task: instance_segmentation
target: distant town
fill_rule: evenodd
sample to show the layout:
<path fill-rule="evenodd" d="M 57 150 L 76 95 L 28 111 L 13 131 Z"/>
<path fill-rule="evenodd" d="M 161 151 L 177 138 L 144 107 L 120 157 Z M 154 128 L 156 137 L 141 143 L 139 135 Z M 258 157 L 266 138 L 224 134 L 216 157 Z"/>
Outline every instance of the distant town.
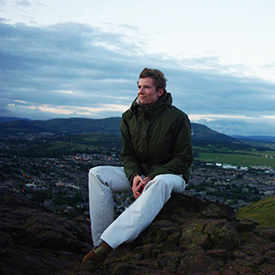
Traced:
<path fill-rule="evenodd" d="M 80 218 L 89 219 L 88 190 L 88 173 L 90 168 L 100 165 L 121 165 L 119 158 L 120 149 L 115 147 L 107 148 L 112 145 L 107 138 L 105 144 L 97 147 L 97 153 L 60 154 L 55 157 L 30 157 L 40 154 L 31 154 L 39 152 L 46 154 L 48 149 L 43 147 L 47 142 L 52 141 L 51 146 L 60 145 L 57 141 L 64 135 L 48 132 L 30 133 L 17 131 L 13 133 L 0 132 L 0 194 L 9 195 L 15 198 L 20 197 L 37 202 L 51 211 L 72 218 Z M 266 166 L 235 166 L 228 163 L 204 162 L 196 160 L 192 166 L 192 175 L 185 191 L 186 195 L 193 196 L 229 205 L 236 210 L 250 203 L 275 195 L 275 173 L 274 168 Z M 119 215 L 134 199 L 131 194 L 115 194 L 115 214 Z M 69 137 L 69 147 L 74 147 L 73 137 Z M 51 152 L 55 152 L 57 147 L 53 147 Z M 30 152 L 28 158 L 26 152 Z M 44 151 L 39 150 L 44 148 Z"/>
<path fill-rule="evenodd" d="M 4 195 L 10 195 L 14 197 L 23 197 L 39 203 L 45 207 L 59 214 L 72 218 L 79 217 L 89 219 L 88 206 L 88 172 L 90 168 L 100 165 L 120 165 L 119 156 L 114 154 L 80 154 L 64 156 L 59 158 L 28 158 L 15 156 L 9 157 L 0 154 L 0 193 Z M 192 176 L 186 190 L 186 195 L 195 196 L 217 202 L 225 203 L 236 209 L 266 197 L 274 196 L 275 184 L 275 171 L 270 167 L 239 167 L 228 164 L 214 163 L 195 163 L 192 167 Z M 133 200 L 132 194 L 118 194 L 115 198 L 117 215 L 122 212 Z"/>

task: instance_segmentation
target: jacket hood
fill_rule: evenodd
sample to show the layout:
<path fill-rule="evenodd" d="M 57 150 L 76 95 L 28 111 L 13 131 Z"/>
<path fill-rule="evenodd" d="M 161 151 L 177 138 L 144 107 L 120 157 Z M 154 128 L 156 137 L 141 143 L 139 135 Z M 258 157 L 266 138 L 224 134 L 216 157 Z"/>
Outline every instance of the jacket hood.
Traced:
<path fill-rule="evenodd" d="M 132 103 L 130 109 L 130 111 L 134 113 L 141 109 L 148 115 L 153 114 L 157 114 L 162 111 L 168 107 L 170 107 L 172 104 L 172 95 L 165 90 L 165 91 L 162 96 L 158 98 L 158 99 L 155 104 L 149 105 L 141 105 L 139 102 L 139 100 L 137 96 L 134 101 Z"/>

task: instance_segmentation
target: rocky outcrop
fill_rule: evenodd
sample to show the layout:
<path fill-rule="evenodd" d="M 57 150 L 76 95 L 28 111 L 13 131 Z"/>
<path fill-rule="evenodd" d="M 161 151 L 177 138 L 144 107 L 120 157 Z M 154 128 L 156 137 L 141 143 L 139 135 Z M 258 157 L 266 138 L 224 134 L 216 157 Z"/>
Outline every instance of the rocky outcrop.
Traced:
<path fill-rule="evenodd" d="M 10 275 L 23 274 L 33 274 L 37 275 L 56 274 L 61 271 L 80 261 L 83 256 L 89 249 L 89 243 L 91 246 L 91 241 L 88 223 L 72 221 L 64 217 L 59 216 L 36 204 L 28 201 L 16 198 L 0 196 L 0 274 Z"/>
<path fill-rule="evenodd" d="M 174 194 L 151 225 L 131 244 L 125 244 L 110 253 L 104 264 L 96 270 L 91 269 L 88 264 L 84 265 L 80 263 L 82 257 L 87 252 L 90 241 L 89 227 L 87 223 L 74 222 L 51 213 L 29 202 L 13 201 L 1 197 L 0 245 L 1 271 L 5 274 L 111 274 L 206 274 L 210 275 L 257 274 L 275 275 L 275 232 L 270 228 L 259 226 L 257 222 L 252 220 L 236 221 L 233 209 L 225 205 L 177 194 Z"/>

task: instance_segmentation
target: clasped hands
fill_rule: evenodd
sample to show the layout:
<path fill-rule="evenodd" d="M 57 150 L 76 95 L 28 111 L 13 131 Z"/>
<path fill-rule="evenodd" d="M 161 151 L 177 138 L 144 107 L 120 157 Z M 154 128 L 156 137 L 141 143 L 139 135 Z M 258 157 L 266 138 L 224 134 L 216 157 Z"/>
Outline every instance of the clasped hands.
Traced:
<path fill-rule="evenodd" d="M 132 191 L 135 199 L 136 199 L 140 196 L 144 188 L 151 179 L 149 176 L 148 176 L 144 178 L 141 176 L 137 175 L 133 178 Z"/>

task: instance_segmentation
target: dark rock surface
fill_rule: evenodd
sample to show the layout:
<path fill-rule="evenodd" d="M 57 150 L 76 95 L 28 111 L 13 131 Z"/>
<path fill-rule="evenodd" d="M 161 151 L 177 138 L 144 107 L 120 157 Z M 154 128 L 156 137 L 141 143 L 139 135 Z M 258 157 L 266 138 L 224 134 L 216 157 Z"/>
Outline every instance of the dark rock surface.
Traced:
<path fill-rule="evenodd" d="M 49 212 L 33 203 L 0 196 L 0 247 L 0 274 L 76 274 L 80 275 L 99 274 L 194 274 L 220 275 L 247 274 L 264 274 L 275 275 L 275 232 L 270 228 L 259 226 L 256 221 L 248 220 L 236 221 L 233 209 L 228 206 L 182 195 L 174 194 L 151 225 L 132 244 L 125 244 L 110 253 L 105 262 L 96 270 L 91 269 L 89 264 L 81 264 L 81 259 L 90 248 L 91 242 L 88 222 L 72 221 Z"/>
<path fill-rule="evenodd" d="M 90 249 L 91 241 L 88 223 L 80 222 L 74 222 L 64 217 L 59 216 L 34 203 L 16 198 L 0 196 L 0 274 L 8 274 L 12 275 L 19 274 L 42 274 L 55 274 L 69 267 L 74 263 L 79 263 L 82 257 Z"/>

